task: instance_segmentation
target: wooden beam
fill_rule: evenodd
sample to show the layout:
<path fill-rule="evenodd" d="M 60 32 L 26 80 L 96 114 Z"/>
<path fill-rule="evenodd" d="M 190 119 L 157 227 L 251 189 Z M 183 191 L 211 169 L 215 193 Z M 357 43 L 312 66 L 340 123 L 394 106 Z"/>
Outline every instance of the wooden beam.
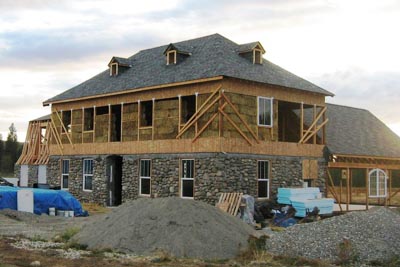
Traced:
<path fill-rule="evenodd" d="M 317 123 L 318 121 L 326 110 L 327 110 L 327 107 L 324 107 L 315 118 L 314 120 L 307 130 L 304 135 L 300 140 L 299 143 L 303 143 L 304 138 L 305 138 L 314 127 Z"/>
<path fill-rule="evenodd" d="M 383 169 L 400 170 L 400 165 L 380 164 L 371 164 L 361 163 L 341 162 L 328 162 L 328 167 L 333 168 L 348 168 L 346 167 L 353 168 L 357 168 L 361 169 L 368 168 L 378 168 Z"/>
<path fill-rule="evenodd" d="M 61 118 L 58 113 L 57 109 L 55 109 L 55 113 L 60 122 L 61 125 L 64 130 L 65 134 L 66 134 L 67 138 L 71 145 L 73 145 L 73 143 L 66 128 L 65 127 L 63 122 Z M 71 120 L 72 118 L 72 111 L 71 113 Z M 72 133 L 72 128 L 71 131 Z"/>
<path fill-rule="evenodd" d="M 300 113 L 300 141 L 303 137 L 304 133 L 304 104 L 305 103 L 301 102 Z"/>
<path fill-rule="evenodd" d="M 195 136 L 192 141 L 193 142 L 195 142 L 200 136 L 207 128 L 213 121 L 218 115 L 218 113 L 214 113 L 213 115 L 207 122 L 199 131 Z"/>
<path fill-rule="evenodd" d="M 349 191 L 350 175 L 350 170 L 351 169 L 347 168 L 346 187 L 346 211 L 349 211 L 349 193 L 350 195 Z"/>
<path fill-rule="evenodd" d="M 315 134 L 312 134 L 313 138 L 313 144 L 316 144 L 316 139 L 317 141 L 316 137 L 317 133 L 316 127 L 317 123 L 315 125 L 314 123 L 313 133 Z M 314 104 L 313 109 L 313 118 L 315 121 L 317 109 L 316 107 L 316 104 Z"/>
<path fill-rule="evenodd" d="M 253 145 L 252 144 L 250 140 L 240 129 L 230 117 L 220 108 L 219 107 L 219 112 L 223 114 L 224 116 L 239 133 L 248 143 L 249 145 Z"/>
<path fill-rule="evenodd" d="M 303 143 L 307 142 L 313 135 L 315 137 L 320 129 L 328 123 L 329 119 L 327 119 L 319 125 L 316 129 L 311 132 L 309 132 L 309 133 L 307 137 L 304 137 L 308 134 L 305 134 L 305 136 L 303 136 L 303 140 L 302 144 Z M 316 144 L 316 142 L 313 143 Z"/>
<path fill-rule="evenodd" d="M 252 130 L 248 124 L 243 118 L 238 110 L 233 104 L 227 96 L 223 93 L 222 92 L 222 96 L 224 99 L 229 105 L 233 110 L 245 127 L 250 133 L 256 141 L 257 143 L 261 143 L 260 142 L 257 136 Z"/>
<path fill-rule="evenodd" d="M 202 79 L 198 79 L 184 82 L 180 82 L 172 83 L 161 85 L 145 87 L 132 89 L 128 89 L 121 92 L 110 93 L 102 94 L 94 96 L 90 96 L 78 98 L 73 98 L 65 100 L 53 101 L 43 102 L 43 105 L 46 106 L 50 104 L 57 104 L 71 102 L 79 101 L 83 100 L 100 98 L 113 96 L 131 93 L 144 92 L 142 91 L 154 90 L 171 87 L 186 85 L 202 83 L 206 82 L 222 80 L 224 76 L 217 76 L 215 77 Z"/>
<path fill-rule="evenodd" d="M 369 182 L 369 169 L 366 169 L 365 181 L 366 187 L 366 210 L 370 209 L 369 208 L 369 185 L 370 187 Z"/>
<path fill-rule="evenodd" d="M 189 128 L 206 112 L 219 100 L 221 96 L 220 96 L 213 101 L 212 102 L 211 104 L 207 106 L 205 110 L 202 110 L 208 103 L 219 91 L 221 87 L 220 85 L 206 100 L 200 107 L 196 112 L 186 123 L 181 130 L 180 128 L 179 131 L 179 132 L 176 138 L 177 139 Z"/>
<path fill-rule="evenodd" d="M 340 210 L 341 212 L 343 211 L 341 205 L 339 197 L 338 197 L 336 192 L 334 183 L 331 175 L 329 169 L 325 170 L 327 171 L 327 175 L 330 182 L 331 182 L 331 186 L 329 186 L 329 183 L 327 183 L 328 187 L 331 191 L 332 194 L 336 201 L 339 205 Z"/>
<path fill-rule="evenodd" d="M 191 118 L 196 117 L 195 119 L 191 120 L 191 122 L 190 123 L 186 123 L 184 127 L 181 130 L 176 137 L 177 140 L 180 137 L 199 119 L 211 108 L 220 100 L 220 96 L 218 96 L 215 100 L 210 103 L 205 109 L 192 116 L 193 117 Z"/>

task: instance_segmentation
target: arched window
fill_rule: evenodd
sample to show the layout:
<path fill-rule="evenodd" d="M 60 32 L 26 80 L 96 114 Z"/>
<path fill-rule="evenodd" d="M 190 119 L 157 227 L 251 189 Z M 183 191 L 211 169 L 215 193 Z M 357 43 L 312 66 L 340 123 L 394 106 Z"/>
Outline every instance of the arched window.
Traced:
<path fill-rule="evenodd" d="M 379 169 L 374 169 L 369 172 L 369 197 L 386 197 L 387 193 L 387 176 L 385 172 L 383 170 Z"/>

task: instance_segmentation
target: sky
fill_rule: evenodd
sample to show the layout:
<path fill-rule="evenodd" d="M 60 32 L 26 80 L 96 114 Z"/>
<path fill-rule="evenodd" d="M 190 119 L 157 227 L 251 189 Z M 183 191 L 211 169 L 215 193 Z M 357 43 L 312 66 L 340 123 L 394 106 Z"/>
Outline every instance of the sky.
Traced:
<path fill-rule="evenodd" d="M 105 0 L 0 0 L 0 132 L 5 140 L 11 123 L 15 124 L 19 140 L 24 142 L 28 121 L 50 113 L 49 107 L 42 107 L 42 102 L 88 79 L 106 69 L 111 56 L 129 57 L 141 50 L 216 33 L 220 34 L 237 43 L 260 41 L 266 51 L 264 58 L 334 93 L 335 97 L 327 97 L 327 102 L 368 109 L 400 136 L 400 0 L 277 0 L 171 0 L 167 1 Z"/>

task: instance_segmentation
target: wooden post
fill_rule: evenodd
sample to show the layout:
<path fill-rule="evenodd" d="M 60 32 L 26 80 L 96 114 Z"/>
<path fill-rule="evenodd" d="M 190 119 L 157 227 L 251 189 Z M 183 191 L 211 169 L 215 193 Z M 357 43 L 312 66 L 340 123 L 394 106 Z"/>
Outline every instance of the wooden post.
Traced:
<path fill-rule="evenodd" d="M 93 144 L 95 141 L 96 125 L 96 106 L 92 107 L 94 108 L 93 115 Z"/>
<path fill-rule="evenodd" d="M 300 117 L 300 140 L 303 139 L 304 129 L 304 102 L 301 102 Z"/>
<path fill-rule="evenodd" d="M 351 169 L 347 168 L 347 172 L 346 187 L 346 211 L 349 211 L 349 201 L 350 201 L 349 197 L 350 193 L 349 191 L 350 187 L 349 188 L 350 182 L 350 170 Z"/>
<path fill-rule="evenodd" d="M 152 140 L 154 140 L 154 129 L 155 129 L 154 125 L 155 117 L 155 98 L 152 98 Z"/>
<path fill-rule="evenodd" d="M 111 104 L 108 104 L 108 116 L 109 114 L 108 119 L 108 142 L 111 142 Z"/>
<path fill-rule="evenodd" d="M 182 108 L 181 110 L 182 104 L 181 95 L 178 95 L 178 134 L 181 128 L 181 126 Z"/>
<path fill-rule="evenodd" d="M 352 169 L 349 169 L 349 183 L 350 187 L 349 192 L 349 203 L 352 203 L 352 194 L 353 190 L 351 189 L 353 189 L 352 184 Z"/>
<path fill-rule="evenodd" d="M 141 107 L 140 100 L 138 100 L 138 110 L 137 117 L 138 115 L 137 126 L 137 141 L 141 140 L 140 139 L 140 113 Z"/>
<path fill-rule="evenodd" d="M 321 144 L 323 144 L 323 146 L 326 142 L 326 125 L 324 125 L 322 129 L 322 137 Z M 326 111 L 323 115 L 323 121 L 326 121 Z"/>
<path fill-rule="evenodd" d="M 120 116 L 121 114 L 120 130 L 120 142 L 123 142 L 123 120 L 124 108 L 124 104 L 125 103 L 121 102 L 121 112 Z"/>
<path fill-rule="evenodd" d="M 366 172 L 365 178 L 366 182 L 365 182 L 366 184 L 366 210 L 370 209 L 369 208 L 369 170 L 367 167 Z"/>
<path fill-rule="evenodd" d="M 314 130 L 313 140 L 313 144 L 316 144 L 316 135 L 317 137 L 316 129 L 317 123 L 315 123 L 314 126 L 313 130 Z M 317 111 L 316 104 L 314 104 L 313 111 L 313 118 L 315 121 L 316 117 L 316 113 Z"/>
<path fill-rule="evenodd" d="M 222 137 L 223 135 L 223 116 L 221 112 L 219 112 L 218 115 L 219 131 L 219 137 Z M 219 90 L 219 98 L 220 98 L 218 106 L 220 108 L 222 107 L 223 101 L 221 95 L 222 95 L 224 91 L 223 88 L 220 92 Z"/>
<path fill-rule="evenodd" d="M 195 95 L 195 113 L 197 113 L 198 109 L 198 92 L 196 92 Z M 197 134 L 198 130 L 198 121 L 196 121 L 195 126 L 195 134 Z"/>
<path fill-rule="evenodd" d="M 343 181 L 342 183 L 343 180 L 341 176 L 340 179 L 340 183 L 339 187 L 340 185 L 339 190 L 339 201 L 340 205 L 339 203 L 340 206 L 342 202 L 342 187 Z"/>
<path fill-rule="evenodd" d="M 391 205 L 391 198 L 390 198 L 392 191 L 392 179 L 393 179 L 392 177 L 393 173 L 392 175 L 392 170 L 389 170 L 389 191 L 388 195 L 389 197 L 388 201 L 388 205 Z"/>
<path fill-rule="evenodd" d="M 84 125 L 85 127 L 84 122 L 85 113 L 84 111 L 84 107 L 82 107 L 82 119 L 81 124 L 82 122 L 81 138 L 81 143 L 84 143 Z"/>

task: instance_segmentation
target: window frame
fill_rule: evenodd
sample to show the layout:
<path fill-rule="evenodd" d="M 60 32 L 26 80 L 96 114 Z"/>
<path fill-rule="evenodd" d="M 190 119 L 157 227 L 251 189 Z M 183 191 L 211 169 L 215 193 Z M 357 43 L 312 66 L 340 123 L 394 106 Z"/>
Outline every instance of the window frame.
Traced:
<path fill-rule="evenodd" d="M 272 128 L 273 126 L 273 102 L 274 98 L 273 97 L 269 97 L 259 96 L 257 98 L 257 124 L 259 127 L 263 127 Z M 265 124 L 261 124 L 260 121 L 260 100 L 269 100 L 270 102 L 270 125 Z"/>
<path fill-rule="evenodd" d="M 150 197 L 151 195 L 152 190 L 151 189 L 151 178 L 152 164 L 152 160 L 150 159 L 140 159 L 139 162 L 139 196 L 143 196 Z M 149 194 L 143 194 L 142 191 L 142 179 L 146 179 L 150 181 L 150 185 Z M 151 176 L 142 176 L 142 161 L 148 161 L 149 163 L 149 175 Z"/>
<path fill-rule="evenodd" d="M 262 50 L 260 49 L 253 49 L 253 64 L 262 64 Z M 259 59 L 257 62 L 256 58 L 256 54 L 259 53 Z"/>
<path fill-rule="evenodd" d="M 94 164 L 94 160 L 89 158 L 85 159 L 83 159 L 83 171 L 82 169 L 83 175 L 83 186 L 82 184 L 83 191 L 88 192 L 92 192 L 93 190 L 93 182 Z M 89 162 L 87 161 L 91 161 L 91 173 L 85 173 L 86 171 L 85 166 L 85 162 Z M 85 186 L 86 183 L 85 182 L 88 177 L 92 178 L 91 179 L 92 188 L 90 189 L 86 189 Z"/>
<path fill-rule="evenodd" d="M 387 197 L 387 186 L 388 176 L 384 170 L 377 168 L 373 169 L 368 173 L 368 197 L 371 198 L 383 198 Z M 372 195 L 371 192 L 371 180 L 373 177 L 371 176 L 375 173 L 376 174 L 375 181 L 375 186 L 376 194 Z M 380 179 L 380 173 L 383 173 L 384 177 L 383 176 L 384 182 L 384 195 L 381 195 L 380 192 L 382 190 L 381 186 L 382 186 Z"/>
<path fill-rule="evenodd" d="M 271 168 L 270 161 L 268 160 L 257 160 L 257 198 L 262 199 L 269 199 L 270 195 L 270 176 Z M 259 196 L 259 182 L 267 182 L 267 196 Z M 267 163 L 268 168 L 266 173 L 263 173 L 267 175 L 267 178 L 260 178 L 260 163 L 262 162 Z"/>
<path fill-rule="evenodd" d="M 61 162 L 61 178 L 60 185 L 62 190 L 69 190 L 69 180 L 70 164 L 70 159 L 62 159 Z M 64 171 L 64 162 L 68 162 L 68 171 L 66 174 Z M 67 183 L 68 187 L 64 187 L 64 178 L 66 175 Z"/>
<path fill-rule="evenodd" d="M 175 50 L 171 50 L 167 52 L 167 65 L 169 65 L 176 64 L 177 60 L 177 51 Z M 170 54 L 171 54 L 175 55 L 173 56 L 174 58 L 173 62 L 170 62 Z"/>
<path fill-rule="evenodd" d="M 110 66 L 110 76 L 117 76 L 118 74 L 118 63 L 111 63 Z"/>
<path fill-rule="evenodd" d="M 184 199 L 194 199 L 194 188 L 195 170 L 195 159 L 181 159 L 180 162 L 180 197 Z M 183 195 L 183 181 L 193 181 L 193 190 L 192 197 L 184 196 Z M 184 175 L 183 170 L 184 172 L 183 166 L 183 162 L 185 161 L 189 161 L 193 162 L 192 165 L 193 166 L 192 173 L 192 177 L 183 177 Z"/>

